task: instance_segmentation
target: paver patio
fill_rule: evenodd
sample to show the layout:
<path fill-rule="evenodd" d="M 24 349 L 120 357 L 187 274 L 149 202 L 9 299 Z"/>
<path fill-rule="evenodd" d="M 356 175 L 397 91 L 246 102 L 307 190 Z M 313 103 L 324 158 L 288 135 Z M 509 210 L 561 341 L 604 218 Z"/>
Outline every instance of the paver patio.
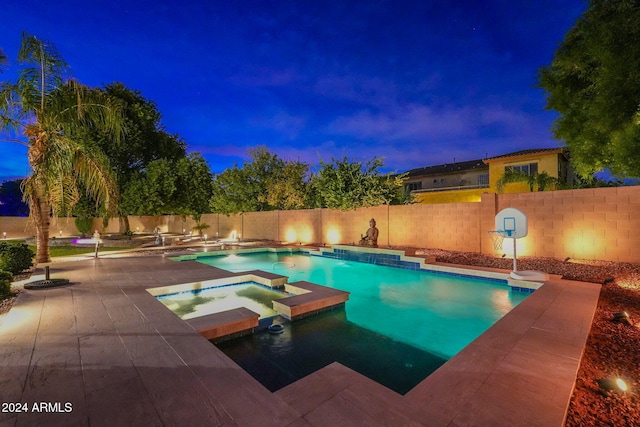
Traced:
<path fill-rule="evenodd" d="M 43 290 L 24 290 L 8 314 L 0 318 L 0 391 L 3 403 L 28 403 L 28 413 L 0 412 L 0 426 L 45 425 L 113 426 L 118 425 L 172 426 L 219 425 L 301 426 L 306 425 L 427 425 L 442 426 L 475 425 L 562 425 L 599 294 L 600 285 L 554 279 L 530 296 L 498 323 L 403 397 L 336 362 L 272 394 L 190 326 L 146 292 L 146 288 L 224 277 L 233 274 L 195 262 L 174 262 L 163 256 L 119 258 L 104 258 L 53 264 L 51 276 L 71 279 L 70 286 Z M 33 412 L 33 403 L 48 402 L 51 412 Z"/>

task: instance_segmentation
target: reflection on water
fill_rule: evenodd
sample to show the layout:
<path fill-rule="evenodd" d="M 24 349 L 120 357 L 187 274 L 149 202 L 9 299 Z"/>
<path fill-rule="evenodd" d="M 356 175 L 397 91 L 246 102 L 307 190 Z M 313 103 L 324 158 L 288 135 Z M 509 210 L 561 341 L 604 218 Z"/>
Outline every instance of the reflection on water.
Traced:
<path fill-rule="evenodd" d="M 247 308 L 259 314 L 261 318 L 273 316 L 277 314 L 272 307 L 272 301 L 283 297 L 285 294 L 257 284 L 239 284 L 241 285 L 225 286 L 163 296 L 157 299 L 184 320 L 243 307 Z"/>

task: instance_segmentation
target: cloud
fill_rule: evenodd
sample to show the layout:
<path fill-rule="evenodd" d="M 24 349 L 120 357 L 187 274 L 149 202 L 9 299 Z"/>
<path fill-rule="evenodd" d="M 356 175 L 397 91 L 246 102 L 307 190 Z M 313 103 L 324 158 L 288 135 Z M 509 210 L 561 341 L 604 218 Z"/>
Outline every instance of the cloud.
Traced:
<path fill-rule="evenodd" d="M 501 106 L 485 107 L 476 107 L 472 106 L 435 108 L 423 105 L 409 105 L 389 111 L 374 113 L 367 111 L 361 111 L 350 116 L 344 116 L 336 118 L 328 127 L 328 131 L 340 135 L 347 135 L 362 139 L 374 139 L 382 141 L 444 141 L 481 135 L 487 132 L 502 134 L 516 131 L 523 128 L 528 120 L 526 114 L 522 112 L 509 110 Z"/>

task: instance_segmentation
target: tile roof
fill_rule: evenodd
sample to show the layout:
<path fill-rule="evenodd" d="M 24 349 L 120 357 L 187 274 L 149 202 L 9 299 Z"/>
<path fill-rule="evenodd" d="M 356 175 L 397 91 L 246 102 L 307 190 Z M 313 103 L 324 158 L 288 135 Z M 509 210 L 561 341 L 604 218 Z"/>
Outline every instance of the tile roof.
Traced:
<path fill-rule="evenodd" d="M 488 166 L 484 163 L 482 159 L 444 164 L 419 168 L 414 169 L 407 171 L 409 179 L 411 177 L 427 175 L 451 173 L 455 173 L 472 170 L 481 169 L 488 169 Z"/>
<path fill-rule="evenodd" d="M 566 148 L 560 147 L 554 148 L 547 148 L 527 149 L 500 155 L 487 158 L 486 160 L 490 160 L 502 158 L 523 156 L 533 154 L 543 153 L 550 152 L 564 152 Z"/>

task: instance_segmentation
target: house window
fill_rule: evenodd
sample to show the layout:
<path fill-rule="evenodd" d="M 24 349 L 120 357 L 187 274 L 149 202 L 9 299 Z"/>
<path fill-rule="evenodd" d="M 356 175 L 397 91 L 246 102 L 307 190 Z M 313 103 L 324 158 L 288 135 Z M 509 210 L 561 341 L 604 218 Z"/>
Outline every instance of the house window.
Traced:
<path fill-rule="evenodd" d="M 422 189 L 422 182 L 420 181 L 418 182 L 413 182 L 407 183 L 407 190 L 410 191 L 414 191 Z"/>
<path fill-rule="evenodd" d="M 478 186 L 481 187 L 488 187 L 489 185 L 489 174 L 482 174 L 478 176 Z"/>
<path fill-rule="evenodd" d="M 538 163 L 531 163 L 527 164 L 510 166 L 505 166 L 505 171 L 510 169 L 514 170 L 519 171 L 525 174 L 530 175 L 536 174 L 538 171 Z"/>

